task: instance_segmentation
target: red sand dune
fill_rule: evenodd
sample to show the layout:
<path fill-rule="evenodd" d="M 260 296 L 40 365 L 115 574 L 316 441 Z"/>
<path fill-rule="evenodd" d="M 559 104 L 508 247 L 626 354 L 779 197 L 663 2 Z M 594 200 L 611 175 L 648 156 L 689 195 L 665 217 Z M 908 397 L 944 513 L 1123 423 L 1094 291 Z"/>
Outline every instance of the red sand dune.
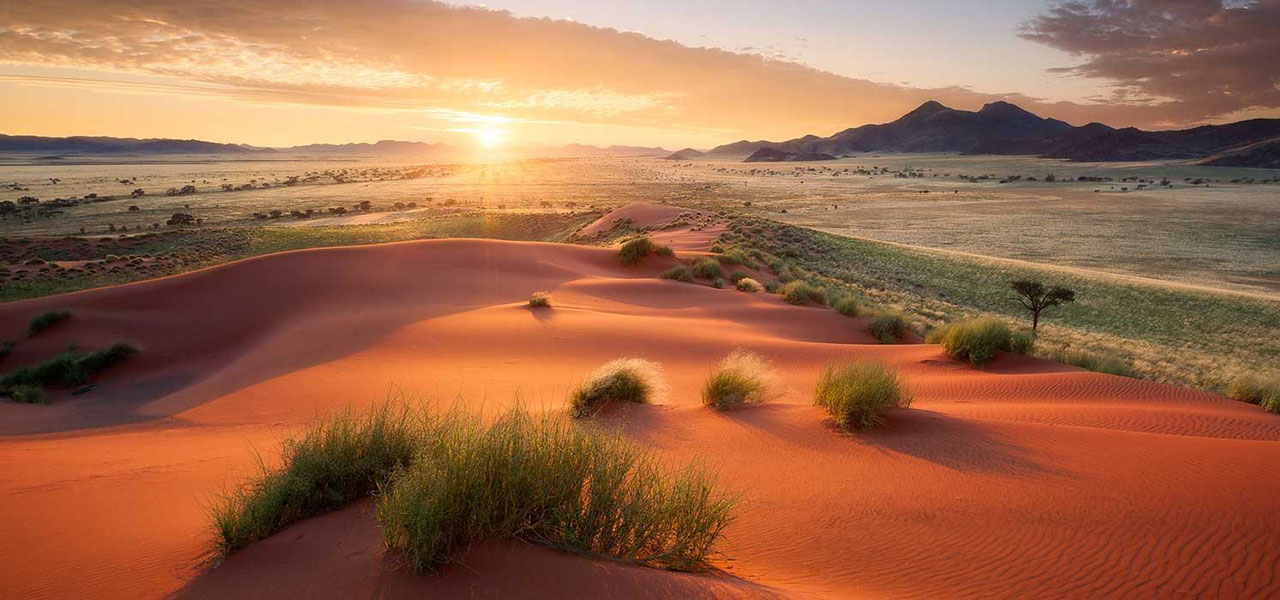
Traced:
<path fill-rule="evenodd" d="M 0 337 L 20 337 L 27 318 L 51 307 L 68 307 L 75 316 L 31 341 L 22 339 L 5 368 L 43 357 L 74 341 L 88 348 L 127 338 L 145 351 L 102 376 L 102 386 L 83 397 L 56 396 L 52 407 L 0 404 L 0 597 L 270 597 L 798 597 L 1264 597 L 1280 595 L 1280 419 L 1252 406 L 1170 386 L 1097 374 L 1025 357 L 1001 356 L 984 372 L 955 363 L 930 344 L 879 345 L 866 333 L 866 323 L 825 309 L 787 306 L 773 297 L 655 279 L 673 261 L 652 257 L 636 268 L 621 267 L 608 249 L 533 243 L 451 240 L 290 252 L 148 282 L 0 305 Z M 274 451 L 276 441 L 328 409 L 383 398 L 390 387 L 447 400 L 460 395 L 479 409 L 494 410 L 519 402 L 536 409 L 560 410 L 566 391 L 602 362 L 622 355 L 648 358 L 664 364 L 673 391 L 660 405 L 630 406 L 609 416 L 627 435 L 670 461 L 701 460 L 720 474 L 720 487 L 743 495 L 740 517 L 728 530 L 712 574 L 679 574 L 590 559 L 512 542 L 484 543 L 461 565 L 433 578 L 413 576 L 383 552 L 368 502 L 298 524 L 208 570 L 202 561 L 211 538 L 204 508 L 218 492 L 253 471 L 253 450 Z M 873 434 L 840 435 L 809 402 L 813 385 L 824 363 L 877 358 L 898 367 L 917 400 Z M 775 361 L 788 392 L 773 404 L 722 414 L 700 407 L 699 385 L 713 363 L 735 347 L 747 347 Z M 533 312 L 522 305 L 531 291 L 546 289 L 553 294 L 553 309 Z"/>

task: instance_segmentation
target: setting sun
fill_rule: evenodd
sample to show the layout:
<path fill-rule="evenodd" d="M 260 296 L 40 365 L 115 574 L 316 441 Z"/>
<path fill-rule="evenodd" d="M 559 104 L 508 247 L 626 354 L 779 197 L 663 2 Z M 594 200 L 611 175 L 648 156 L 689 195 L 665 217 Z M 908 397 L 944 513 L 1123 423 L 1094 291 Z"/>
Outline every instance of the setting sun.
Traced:
<path fill-rule="evenodd" d="M 486 126 L 475 130 L 475 134 L 477 141 L 482 147 L 491 148 L 499 145 L 502 141 L 505 133 L 499 128 L 491 126 Z"/>

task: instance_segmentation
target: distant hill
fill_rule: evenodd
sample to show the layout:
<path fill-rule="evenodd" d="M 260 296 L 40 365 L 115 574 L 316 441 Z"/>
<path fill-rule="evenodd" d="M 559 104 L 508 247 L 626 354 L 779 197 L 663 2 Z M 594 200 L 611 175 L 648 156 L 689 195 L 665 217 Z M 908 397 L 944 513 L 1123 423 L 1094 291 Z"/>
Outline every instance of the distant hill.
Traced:
<path fill-rule="evenodd" d="M 807 153 L 795 153 L 768 147 L 764 147 L 757 150 L 745 159 L 743 162 L 789 162 L 812 161 L 835 160 L 839 157 L 830 154 L 806 152 Z"/>
<path fill-rule="evenodd" d="M 669 155 L 663 158 L 670 160 L 688 160 L 704 156 L 704 152 L 696 150 L 692 148 L 685 148 Z"/>
<path fill-rule="evenodd" d="M 274 153 L 274 149 L 253 147 L 248 145 L 219 143 L 196 140 L 150 139 L 77 136 L 68 137 L 13 136 L 0 134 L 0 152 L 19 153 L 37 153 L 53 155 L 66 154 L 223 154 Z"/>
<path fill-rule="evenodd" d="M 429 143 L 383 140 L 374 143 L 320 144 L 302 145 L 279 149 L 283 152 L 306 154 L 369 155 L 439 155 L 451 153 L 455 149 L 446 144 L 441 143 L 433 144 Z"/>
<path fill-rule="evenodd" d="M 1197 164 L 1212 166 L 1280 168 L 1280 138 L 1276 138 L 1219 153 L 1201 160 Z"/>
<path fill-rule="evenodd" d="M 659 147 L 623 146 L 596 147 L 592 145 L 574 144 L 570 144 L 556 148 L 550 148 L 538 153 L 558 156 L 575 157 L 631 156 L 653 156 L 666 155 L 669 151 Z"/>
<path fill-rule="evenodd" d="M 931 100 L 893 122 L 849 128 L 826 138 L 812 135 L 781 142 L 741 141 L 716 147 L 707 153 L 713 156 L 753 156 L 764 148 L 797 155 L 844 155 L 869 152 L 955 152 L 967 154 L 1030 155 L 1079 161 L 1125 161 L 1198 159 L 1220 154 L 1234 166 L 1266 166 L 1270 164 L 1266 147 L 1250 152 L 1241 152 L 1244 148 L 1280 137 L 1280 119 L 1256 119 L 1228 124 L 1173 131 L 1145 131 L 1134 128 L 1117 129 L 1098 123 L 1076 127 L 1062 121 L 1040 117 L 1007 102 L 989 103 L 976 112 L 953 109 Z"/>

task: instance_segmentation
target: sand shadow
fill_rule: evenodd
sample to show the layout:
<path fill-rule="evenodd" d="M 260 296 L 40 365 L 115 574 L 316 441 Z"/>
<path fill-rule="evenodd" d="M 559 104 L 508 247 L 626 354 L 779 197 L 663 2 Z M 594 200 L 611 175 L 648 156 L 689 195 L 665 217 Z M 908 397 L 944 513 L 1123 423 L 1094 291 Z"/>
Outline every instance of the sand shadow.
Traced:
<path fill-rule="evenodd" d="M 916 409 L 892 410 L 883 426 L 873 431 L 844 434 L 867 445 L 889 452 L 911 456 L 957 471 L 979 474 L 995 474 L 1011 476 L 1055 475 L 1069 474 L 1040 460 L 1036 452 L 1000 433 L 999 426 L 991 423 L 960 418 L 936 412 Z"/>

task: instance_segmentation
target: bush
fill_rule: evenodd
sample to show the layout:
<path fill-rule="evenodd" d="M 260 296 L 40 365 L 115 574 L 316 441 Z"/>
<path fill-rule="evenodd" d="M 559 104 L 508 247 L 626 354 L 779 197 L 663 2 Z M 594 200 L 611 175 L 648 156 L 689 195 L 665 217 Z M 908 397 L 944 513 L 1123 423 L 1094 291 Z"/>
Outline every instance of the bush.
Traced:
<path fill-rule="evenodd" d="M 751 293 L 759 292 L 763 289 L 760 283 L 751 278 L 748 277 L 737 280 L 735 287 L 740 291 Z"/>
<path fill-rule="evenodd" d="M 1073 365 L 1090 371 L 1126 377 L 1139 377 L 1132 366 L 1125 360 L 1115 355 L 1097 353 L 1081 350 L 1060 350 L 1047 353 L 1046 358 L 1058 362 Z"/>
<path fill-rule="evenodd" d="M 618 259 L 625 265 L 632 265 L 637 263 L 654 252 L 654 244 L 648 236 L 635 238 L 622 245 L 618 252 Z"/>
<path fill-rule="evenodd" d="M 534 418 L 514 410 L 487 427 L 472 419 L 456 419 L 434 436 L 439 442 L 427 445 L 408 469 L 380 488 L 376 511 L 387 547 L 399 550 L 417 572 L 434 572 L 438 566 L 455 560 L 474 541 L 512 537 L 554 548 L 657 567 L 685 570 L 700 569 L 732 517 L 733 499 L 715 497 L 710 479 L 696 470 L 684 470 L 675 475 L 664 475 L 652 457 L 615 434 L 575 426 L 551 416 Z"/>
<path fill-rule="evenodd" d="M 893 408 L 905 408 L 910 405 L 911 399 L 895 371 L 879 363 L 866 362 L 848 364 L 840 366 L 828 365 L 819 379 L 815 393 L 815 405 L 827 409 L 840 429 L 847 431 L 854 428 L 870 429 L 883 422 L 883 412 Z"/>
<path fill-rule="evenodd" d="M 826 305 L 827 301 L 827 297 L 825 288 L 810 285 L 803 281 L 797 280 L 786 284 L 781 288 L 780 293 L 786 302 L 797 305 L 814 304 Z"/>
<path fill-rule="evenodd" d="M 774 394 L 777 378 L 768 362 L 753 353 L 740 349 L 732 352 L 717 364 L 713 372 L 704 385 L 702 399 L 704 404 L 719 409 L 730 409 L 740 407 L 749 403 L 764 403 Z"/>
<path fill-rule="evenodd" d="M 637 358 L 621 358 L 609 362 L 601 366 L 570 395 L 570 412 L 576 419 L 593 415 L 608 403 L 619 402 L 646 403 L 658 396 L 666 389 L 660 366 L 652 362 Z"/>
<path fill-rule="evenodd" d="M 779 293 L 782 286 L 778 281 L 774 280 L 769 280 L 764 285 L 765 291 L 769 293 Z"/>
<path fill-rule="evenodd" d="M 427 419 L 410 412 L 406 406 L 387 403 L 362 416 L 354 416 L 349 410 L 330 416 L 301 436 L 287 440 L 282 445 L 281 466 L 271 469 L 260 463 L 258 475 L 245 485 L 225 495 L 211 511 L 217 537 L 216 548 L 221 555 L 229 554 L 266 537 L 301 519 L 335 510 L 369 494 L 396 470 L 407 467 L 418 449 L 432 441 L 425 438 Z"/>
<path fill-rule="evenodd" d="M 882 343 L 888 344 L 898 342 L 905 335 L 908 324 L 906 317 L 900 312 L 896 311 L 883 310 L 874 312 L 871 317 L 869 328 L 873 336 Z"/>
<path fill-rule="evenodd" d="M 550 297 L 550 293 L 546 291 L 537 291 L 532 293 L 528 301 L 528 306 L 532 308 L 547 308 L 551 306 Z"/>
<path fill-rule="evenodd" d="M 714 288 L 720 289 L 724 287 L 725 283 L 724 279 L 720 278 L 716 278 L 709 284 Z"/>
<path fill-rule="evenodd" d="M 740 248 L 735 247 L 728 250 L 722 254 L 722 260 L 726 263 L 732 265 L 745 265 L 749 267 L 753 266 L 752 261 L 745 251 Z"/>
<path fill-rule="evenodd" d="M 670 258 L 674 257 L 675 255 L 674 251 L 669 246 L 663 245 L 655 245 L 654 249 L 654 253 L 660 256 Z"/>
<path fill-rule="evenodd" d="M 1009 351 L 1015 353 L 1025 355 L 1030 355 L 1034 349 L 1035 337 L 1030 331 L 1018 331 L 1011 334 Z"/>
<path fill-rule="evenodd" d="M 87 381 L 92 374 L 105 369 L 138 352 L 138 348 L 126 343 L 117 343 L 105 349 L 89 354 L 68 350 L 39 364 L 23 366 L 11 373 L 0 378 L 0 388 L 11 388 L 22 385 L 48 386 L 53 385 L 80 385 Z"/>
<path fill-rule="evenodd" d="M 734 270 L 729 276 L 730 281 L 736 284 L 740 280 L 749 277 L 749 273 L 742 270 Z"/>
<path fill-rule="evenodd" d="M 852 295 L 844 295 L 834 302 L 833 308 L 842 315 L 850 317 L 856 317 L 859 312 L 859 304 L 856 298 Z"/>
<path fill-rule="evenodd" d="M 709 280 L 722 277 L 723 272 L 719 262 L 714 259 L 704 257 L 698 259 L 693 263 L 692 272 L 695 277 Z"/>
<path fill-rule="evenodd" d="M 1012 339 L 1007 325 L 1000 319 L 986 317 L 958 322 L 947 326 L 941 341 L 946 353 L 957 360 L 967 360 L 978 367 L 986 364 L 999 351 L 1009 351 L 1012 347 Z"/>
<path fill-rule="evenodd" d="M 696 280 L 688 267 L 684 265 L 678 265 L 659 274 L 659 278 L 674 280 L 687 283 Z"/>
<path fill-rule="evenodd" d="M 1269 411 L 1280 413 L 1280 381 L 1266 381 L 1258 377 L 1250 375 L 1239 378 L 1231 382 L 1228 388 L 1227 395 L 1234 399 L 1258 405 Z"/>
<path fill-rule="evenodd" d="M 49 310 L 35 317 L 29 322 L 28 329 L 28 336 L 32 337 L 60 322 L 70 317 L 71 313 L 66 310 Z"/>
<path fill-rule="evenodd" d="M 17 385 L 10 392 L 13 401 L 19 403 L 36 404 L 49 405 L 49 400 L 47 395 L 43 388 L 33 385 Z"/>

